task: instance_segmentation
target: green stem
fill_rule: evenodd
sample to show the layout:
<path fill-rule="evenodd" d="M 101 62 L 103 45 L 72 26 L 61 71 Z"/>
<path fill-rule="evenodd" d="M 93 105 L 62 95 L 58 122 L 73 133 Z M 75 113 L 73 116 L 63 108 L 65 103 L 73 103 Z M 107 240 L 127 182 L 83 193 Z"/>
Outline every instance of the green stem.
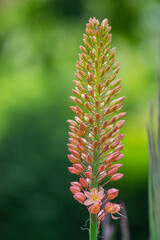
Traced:
<path fill-rule="evenodd" d="M 90 212 L 90 227 L 89 240 L 97 240 L 97 231 L 98 227 L 97 218 L 97 214 L 91 214 Z M 99 146 L 98 149 L 95 149 L 93 158 L 92 169 L 93 179 L 94 179 L 91 185 L 92 188 L 94 186 L 96 189 L 98 186 L 98 184 L 96 178 L 98 167 L 98 163 L 97 158 L 99 154 Z M 98 68 L 97 66 L 96 73 L 96 100 L 100 101 L 99 100 L 99 97 L 98 86 L 100 80 L 99 73 L 99 58 L 98 53 L 97 51 Z M 100 125 L 99 121 L 97 122 L 95 122 L 95 126 L 97 126 L 98 132 L 97 136 L 95 136 L 95 141 L 96 139 L 99 143 L 100 137 Z M 99 114 L 100 112 L 99 105 L 96 110 L 95 108 L 95 116 L 97 112 Z"/>
<path fill-rule="evenodd" d="M 89 240 L 97 240 L 97 221 L 96 214 L 91 214 L 90 212 L 90 227 Z"/>

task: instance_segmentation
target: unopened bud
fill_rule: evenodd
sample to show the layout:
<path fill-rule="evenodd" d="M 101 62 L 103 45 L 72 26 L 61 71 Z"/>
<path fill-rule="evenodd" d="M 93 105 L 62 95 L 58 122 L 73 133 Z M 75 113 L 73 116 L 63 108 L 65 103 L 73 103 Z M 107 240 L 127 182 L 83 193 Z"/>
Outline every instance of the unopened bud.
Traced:
<path fill-rule="evenodd" d="M 80 144 L 82 145 L 86 145 L 86 140 L 79 137 L 77 139 Z"/>
<path fill-rule="evenodd" d="M 69 149 L 69 150 L 73 155 L 74 156 L 77 158 L 80 158 L 80 153 L 72 149 Z"/>
<path fill-rule="evenodd" d="M 100 73 L 100 76 L 103 77 L 105 73 L 105 69 L 103 68 Z"/>
<path fill-rule="evenodd" d="M 70 106 L 70 108 L 72 111 L 76 113 L 77 109 L 76 111 L 76 107 L 72 106 Z"/>
<path fill-rule="evenodd" d="M 68 167 L 68 170 L 73 174 L 79 175 L 80 173 L 80 171 L 73 167 Z"/>
<path fill-rule="evenodd" d="M 79 192 L 80 193 L 75 193 L 74 198 L 82 204 L 83 204 L 86 199 L 86 197 L 83 193 Z"/>
<path fill-rule="evenodd" d="M 102 129 L 105 129 L 106 128 L 108 124 L 108 120 L 106 120 L 103 122 Z"/>
<path fill-rule="evenodd" d="M 98 112 L 96 115 L 96 121 L 98 122 L 100 118 L 100 114 Z"/>
<path fill-rule="evenodd" d="M 108 151 L 110 147 L 109 148 L 109 144 L 105 144 L 103 148 L 102 149 L 102 153 L 104 153 Z"/>
<path fill-rule="evenodd" d="M 95 126 L 94 125 L 93 132 L 96 136 L 98 132 L 98 130 L 96 126 Z"/>
<path fill-rule="evenodd" d="M 81 164 L 75 163 L 77 164 L 73 164 L 73 168 L 74 166 L 78 171 L 83 172 L 83 168 Z"/>
<path fill-rule="evenodd" d="M 84 104 L 87 109 L 90 110 L 91 110 L 91 106 L 90 106 L 89 102 L 85 102 L 85 104 Z"/>
<path fill-rule="evenodd" d="M 111 200 L 118 196 L 118 194 L 119 190 L 114 188 L 110 189 L 107 191 L 108 200 Z"/>
<path fill-rule="evenodd" d="M 82 46 L 80 46 L 80 50 L 84 53 L 87 54 L 88 53 L 86 49 Z"/>
<path fill-rule="evenodd" d="M 107 175 L 109 176 L 113 176 L 115 173 L 116 175 L 116 173 L 118 170 L 118 168 L 114 167 L 116 168 L 114 168 L 110 170 L 109 171 Z"/>
<path fill-rule="evenodd" d="M 77 186 L 71 186 L 70 189 L 73 194 L 80 192 L 81 192 L 81 188 Z"/>
<path fill-rule="evenodd" d="M 106 137 L 104 135 L 100 140 L 100 145 L 104 143 L 106 139 Z"/>
<path fill-rule="evenodd" d="M 125 174 L 116 173 L 118 174 L 113 175 L 111 179 L 111 181 L 117 181 L 121 179 L 124 175 Z"/>
<path fill-rule="evenodd" d="M 99 172 L 103 172 L 105 170 L 105 166 L 103 165 L 101 165 L 98 169 Z"/>
<path fill-rule="evenodd" d="M 94 122 L 92 118 L 90 116 L 89 121 L 89 122 L 92 126 L 94 123 Z"/>
<path fill-rule="evenodd" d="M 78 127 L 78 125 L 75 121 L 71 120 L 67 120 L 67 122 L 71 125 L 75 127 Z"/>
<path fill-rule="evenodd" d="M 91 155 L 87 155 L 87 161 L 90 165 L 93 161 L 93 157 Z"/>
<path fill-rule="evenodd" d="M 93 148 L 96 149 L 98 146 L 98 141 L 96 139 L 93 144 Z"/>
<path fill-rule="evenodd" d="M 80 158 L 78 158 L 73 155 L 68 155 L 69 161 L 72 163 L 80 163 L 81 162 Z"/>
<path fill-rule="evenodd" d="M 87 179 L 81 178 L 80 177 L 80 182 L 82 186 L 82 187 L 87 188 L 88 188 L 89 185 L 87 181 L 85 180 Z"/>
<path fill-rule="evenodd" d="M 86 172 L 85 174 L 86 178 L 90 179 L 91 181 L 93 177 L 93 176 L 91 172 Z"/>
<path fill-rule="evenodd" d="M 95 203 L 89 207 L 88 210 L 89 212 L 93 214 L 97 214 L 100 210 L 100 206 L 99 203 Z"/>

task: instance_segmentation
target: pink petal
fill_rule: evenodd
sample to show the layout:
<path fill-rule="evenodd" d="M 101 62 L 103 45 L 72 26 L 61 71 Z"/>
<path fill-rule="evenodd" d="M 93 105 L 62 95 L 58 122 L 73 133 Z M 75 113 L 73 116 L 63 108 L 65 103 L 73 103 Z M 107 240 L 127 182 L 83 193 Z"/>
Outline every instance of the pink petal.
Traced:
<path fill-rule="evenodd" d="M 94 196 L 92 195 L 97 195 L 98 193 L 97 189 L 96 188 L 92 188 L 91 191 L 91 195 Z"/>
<path fill-rule="evenodd" d="M 88 198 L 92 198 L 92 196 L 90 192 L 86 191 L 84 191 L 85 196 Z"/>
<path fill-rule="evenodd" d="M 92 204 L 93 203 L 95 202 L 91 199 L 87 199 L 84 203 L 85 206 L 88 206 Z"/>
<path fill-rule="evenodd" d="M 101 200 L 104 196 L 104 189 L 103 189 L 98 192 L 98 196 Z"/>
<path fill-rule="evenodd" d="M 115 217 L 112 213 L 111 215 L 112 219 L 116 220 L 120 218 L 121 217 Z"/>

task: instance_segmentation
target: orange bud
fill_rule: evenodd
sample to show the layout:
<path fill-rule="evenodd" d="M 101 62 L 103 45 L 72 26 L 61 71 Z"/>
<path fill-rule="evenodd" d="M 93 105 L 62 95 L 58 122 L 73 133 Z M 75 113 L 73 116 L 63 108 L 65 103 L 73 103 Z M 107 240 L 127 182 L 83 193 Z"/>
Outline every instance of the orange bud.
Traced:
<path fill-rule="evenodd" d="M 90 165 L 92 163 L 93 159 L 94 158 L 90 155 L 87 155 L 87 161 Z"/>
<path fill-rule="evenodd" d="M 80 173 L 80 171 L 73 167 L 68 167 L 68 169 L 72 174 L 76 174 L 79 175 Z"/>
<path fill-rule="evenodd" d="M 70 132 L 68 133 L 71 138 L 77 139 L 77 135 L 74 133 Z"/>
<path fill-rule="evenodd" d="M 77 164 L 73 164 L 73 167 L 77 169 L 78 171 L 83 172 L 83 168 L 81 164 L 75 163 Z"/>
<path fill-rule="evenodd" d="M 107 120 L 103 122 L 102 129 L 105 129 L 106 128 L 108 124 L 108 120 Z"/>
<path fill-rule="evenodd" d="M 82 187 L 87 188 L 88 188 L 89 185 L 87 181 L 85 180 L 87 179 L 81 178 L 80 177 L 80 182 L 82 186 Z"/>
<path fill-rule="evenodd" d="M 104 115 L 106 115 L 110 112 L 110 108 L 108 108 L 110 107 L 106 108 Z"/>
<path fill-rule="evenodd" d="M 94 149 L 98 147 L 98 141 L 96 139 L 93 144 L 93 147 Z"/>
<path fill-rule="evenodd" d="M 99 172 L 103 172 L 105 170 L 105 166 L 103 165 L 101 165 L 98 169 Z"/>
<path fill-rule="evenodd" d="M 77 140 L 72 138 L 69 138 L 69 142 L 74 145 L 76 145 L 77 144 Z"/>
<path fill-rule="evenodd" d="M 106 139 L 110 138 L 113 132 L 113 129 L 110 131 L 105 135 Z"/>
<path fill-rule="evenodd" d="M 76 106 L 76 110 L 83 115 L 84 115 L 84 113 L 82 109 L 78 106 Z"/>
<path fill-rule="evenodd" d="M 108 200 L 111 200 L 118 196 L 118 194 L 119 190 L 114 188 L 110 189 L 107 191 Z"/>
<path fill-rule="evenodd" d="M 81 184 L 80 183 L 75 181 L 76 182 L 71 182 L 72 187 L 73 186 L 76 186 L 80 188 L 82 188 Z"/>
<path fill-rule="evenodd" d="M 81 162 L 80 158 L 78 158 L 73 155 L 68 155 L 69 161 L 72 163 L 80 163 Z"/>
<path fill-rule="evenodd" d="M 118 168 L 114 167 L 116 168 L 114 168 L 110 170 L 109 171 L 107 175 L 109 176 L 113 176 L 118 170 Z"/>
<path fill-rule="evenodd" d="M 116 120 L 118 120 L 126 115 L 126 112 L 122 112 L 124 113 L 121 113 L 117 115 L 116 116 Z"/>
<path fill-rule="evenodd" d="M 113 150 L 116 151 L 121 151 L 124 147 L 124 145 L 120 145 L 118 146 Z"/>
<path fill-rule="evenodd" d="M 103 44 L 104 44 L 102 40 L 100 43 L 101 48 L 102 46 L 103 48 Z"/>
<path fill-rule="evenodd" d="M 74 112 L 76 113 L 77 109 L 76 111 L 76 107 L 70 106 L 70 109 Z"/>
<path fill-rule="evenodd" d="M 110 169 L 117 168 L 118 169 L 124 165 L 121 164 L 115 164 L 111 166 Z"/>
<path fill-rule="evenodd" d="M 96 203 L 94 204 L 88 208 L 88 211 L 93 214 L 95 214 L 99 212 L 100 211 L 100 207 L 99 203 Z"/>
<path fill-rule="evenodd" d="M 71 186 L 70 189 L 73 194 L 80 192 L 81 192 L 81 188 L 77 186 Z"/>
<path fill-rule="evenodd" d="M 89 101 L 90 100 L 88 94 L 85 93 L 84 95 L 84 99 L 87 101 Z"/>
<path fill-rule="evenodd" d="M 76 145 L 76 146 L 79 152 L 84 152 L 85 151 L 83 147 L 79 144 Z"/>
<path fill-rule="evenodd" d="M 86 198 L 86 197 L 83 193 L 79 192 L 80 193 L 75 193 L 74 198 L 82 204 L 83 204 Z"/>
<path fill-rule="evenodd" d="M 94 91 L 92 90 L 90 90 L 90 94 L 94 99 Z"/>
<path fill-rule="evenodd" d="M 121 152 L 118 151 L 118 152 L 113 153 L 109 156 L 108 157 L 106 160 L 106 162 L 107 164 L 111 162 L 119 156 Z"/>
<path fill-rule="evenodd" d="M 119 145 L 120 143 L 120 141 L 116 141 L 112 143 L 110 147 L 113 149 Z"/>
<path fill-rule="evenodd" d="M 99 105 L 99 101 L 95 101 L 95 103 L 96 109 Z"/>
<path fill-rule="evenodd" d="M 98 60 L 97 59 L 93 62 L 95 62 L 95 68 L 99 67 L 98 66 Z"/>
<path fill-rule="evenodd" d="M 113 124 L 116 120 L 116 116 L 114 116 L 109 122 L 109 124 Z"/>
<path fill-rule="evenodd" d="M 80 158 L 80 153 L 72 149 L 69 149 L 69 150 L 73 155 L 74 156 L 77 158 Z"/>
<path fill-rule="evenodd" d="M 120 160 L 124 157 L 124 154 L 121 154 L 112 161 L 116 162 Z"/>
<path fill-rule="evenodd" d="M 104 135 L 100 140 L 100 145 L 101 145 L 105 142 L 106 138 Z"/>
<path fill-rule="evenodd" d="M 94 123 L 94 122 L 92 118 L 90 116 L 89 121 L 89 122 L 92 126 Z"/>
<path fill-rule="evenodd" d="M 111 181 L 117 181 L 121 179 L 124 175 L 125 174 L 116 173 L 118 174 L 113 175 L 111 179 Z"/>
<path fill-rule="evenodd" d="M 70 130 L 77 135 L 81 135 L 80 134 L 79 130 L 75 127 L 71 126 L 69 126 Z"/>
<path fill-rule="evenodd" d="M 84 106 L 89 110 L 91 110 L 91 106 L 90 106 L 89 102 L 85 102 Z"/>
<path fill-rule="evenodd" d="M 76 146 L 72 144 L 68 144 L 66 145 L 70 148 L 68 149 L 72 149 L 78 151 L 78 150 L 77 146 Z"/>
<path fill-rule="evenodd" d="M 125 120 L 122 120 L 118 122 L 117 123 L 116 125 L 119 129 L 122 128 L 125 122 Z"/>
<path fill-rule="evenodd" d="M 105 73 L 105 69 L 103 67 L 100 73 L 100 76 L 103 77 Z"/>
<path fill-rule="evenodd" d="M 86 49 L 82 46 L 80 46 L 80 50 L 84 53 L 87 54 L 88 53 Z"/>
<path fill-rule="evenodd" d="M 71 120 L 67 120 L 67 122 L 71 125 L 75 127 L 78 127 L 78 125 L 75 121 Z"/>
<path fill-rule="evenodd" d="M 120 205 L 111 203 L 112 202 L 108 202 L 105 206 L 105 210 L 106 212 L 114 214 L 115 213 L 119 211 L 120 211 Z"/>
<path fill-rule="evenodd" d="M 70 99 L 76 103 L 82 105 L 83 105 L 82 101 L 81 100 L 71 96 Z"/>
<path fill-rule="evenodd" d="M 102 149 L 102 153 L 104 153 L 108 151 L 110 147 L 109 148 L 109 144 L 105 144 L 103 148 Z"/>
<path fill-rule="evenodd" d="M 98 131 L 97 127 L 96 126 L 93 128 L 93 132 L 96 136 L 98 132 Z"/>
<path fill-rule="evenodd" d="M 78 138 L 78 142 L 82 145 L 86 145 L 86 140 L 79 137 Z"/>
<path fill-rule="evenodd" d="M 93 176 L 91 172 L 86 172 L 85 174 L 86 178 L 90 179 L 91 181 L 93 177 Z"/>
<path fill-rule="evenodd" d="M 101 60 L 102 65 L 105 61 L 105 55 L 102 55 Z"/>
<path fill-rule="evenodd" d="M 96 120 L 99 121 L 100 117 L 99 113 L 97 113 L 96 116 Z"/>

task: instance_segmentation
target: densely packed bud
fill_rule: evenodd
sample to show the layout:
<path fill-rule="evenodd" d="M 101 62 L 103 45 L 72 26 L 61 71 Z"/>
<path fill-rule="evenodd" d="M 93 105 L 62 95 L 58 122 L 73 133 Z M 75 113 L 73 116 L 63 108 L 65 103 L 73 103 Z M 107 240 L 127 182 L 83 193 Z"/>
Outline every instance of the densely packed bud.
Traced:
<path fill-rule="evenodd" d="M 109 189 L 105 195 L 104 190 L 104 186 L 109 182 L 113 182 L 122 178 L 124 174 L 117 173 L 122 164 L 116 163 L 123 158 L 121 151 L 124 146 L 121 142 L 125 134 L 120 134 L 120 130 L 123 126 L 125 121 L 122 119 L 126 113 L 118 113 L 122 108 L 124 97 L 115 98 L 121 92 L 121 79 L 117 79 L 117 75 L 119 71 L 120 62 L 115 62 L 115 58 L 116 48 L 111 48 L 111 43 L 112 37 L 110 33 L 111 28 L 108 23 L 108 19 L 104 19 L 101 24 L 96 18 L 92 18 L 86 26 L 86 32 L 83 39 L 85 46 L 80 46 L 81 53 L 79 55 L 79 60 L 76 65 L 77 71 L 74 76 L 78 79 L 73 81 L 75 85 L 73 92 L 76 95 L 69 98 L 77 105 L 69 107 L 76 115 L 74 120 L 67 120 L 70 125 L 69 139 L 70 143 L 68 145 L 71 155 L 67 155 L 73 166 L 68 168 L 71 173 L 80 176 L 79 182 L 72 182 L 70 189 L 73 194 L 75 199 L 86 206 L 91 214 L 96 215 L 99 225 L 104 219 L 106 214 L 110 213 L 113 219 L 118 219 L 113 214 L 120 212 L 121 206 L 115 203 L 105 202 L 113 199 L 118 195 L 119 190 L 114 188 Z M 101 206 L 106 204 L 104 210 Z"/>

